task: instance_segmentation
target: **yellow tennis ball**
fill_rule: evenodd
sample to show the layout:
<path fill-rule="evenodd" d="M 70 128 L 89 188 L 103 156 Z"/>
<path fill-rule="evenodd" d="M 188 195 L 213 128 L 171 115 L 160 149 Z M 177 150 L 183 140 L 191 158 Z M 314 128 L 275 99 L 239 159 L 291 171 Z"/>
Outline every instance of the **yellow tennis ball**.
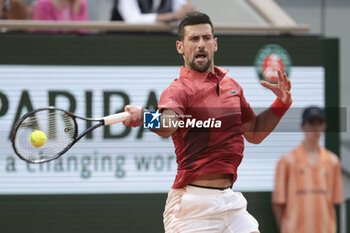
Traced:
<path fill-rule="evenodd" d="M 39 130 L 34 130 L 36 131 L 33 131 L 30 137 L 30 143 L 35 147 L 40 147 L 44 145 L 46 141 L 46 135 L 43 131 Z"/>

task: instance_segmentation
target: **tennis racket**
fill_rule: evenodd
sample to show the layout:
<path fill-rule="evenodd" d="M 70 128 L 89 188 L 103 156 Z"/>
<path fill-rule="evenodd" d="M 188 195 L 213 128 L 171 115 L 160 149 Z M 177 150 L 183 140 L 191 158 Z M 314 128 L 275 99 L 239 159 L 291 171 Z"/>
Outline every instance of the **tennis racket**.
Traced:
<path fill-rule="evenodd" d="M 48 107 L 37 109 L 26 114 L 19 119 L 14 126 L 11 135 L 12 146 L 16 154 L 22 159 L 31 163 L 44 163 L 58 158 L 66 152 L 77 142 L 83 137 L 94 130 L 102 126 L 105 126 L 124 121 L 128 117 L 129 113 L 125 112 L 111 115 L 98 119 L 88 118 L 77 116 L 65 110 L 50 106 Z M 78 135 L 79 129 L 76 119 L 94 122 L 97 123 L 85 130 Z M 35 144 L 33 141 L 33 136 L 36 136 L 37 134 L 41 142 Z"/>

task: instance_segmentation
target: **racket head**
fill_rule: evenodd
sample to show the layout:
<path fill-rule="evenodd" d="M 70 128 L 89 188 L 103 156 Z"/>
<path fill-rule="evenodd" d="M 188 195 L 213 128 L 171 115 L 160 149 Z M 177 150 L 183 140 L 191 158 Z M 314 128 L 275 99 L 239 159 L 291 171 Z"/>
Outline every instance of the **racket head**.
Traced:
<path fill-rule="evenodd" d="M 78 127 L 75 115 L 62 109 L 54 107 L 43 108 L 37 109 L 22 116 L 16 123 L 12 131 L 11 136 L 12 145 L 15 152 L 21 159 L 31 163 L 44 163 L 56 159 L 66 152 L 70 148 L 72 147 L 77 140 Z M 46 135 L 46 141 L 42 146 L 36 147 L 31 142 L 32 133 L 36 130 L 40 130 Z"/>

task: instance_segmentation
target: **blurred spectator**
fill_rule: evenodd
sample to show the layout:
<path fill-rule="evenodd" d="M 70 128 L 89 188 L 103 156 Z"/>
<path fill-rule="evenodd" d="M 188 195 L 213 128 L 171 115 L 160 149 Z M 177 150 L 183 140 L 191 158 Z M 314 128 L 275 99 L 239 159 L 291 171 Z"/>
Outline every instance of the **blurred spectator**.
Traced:
<path fill-rule="evenodd" d="M 88 16 L 87 5 L 86 0 L 38 0 L 34 9 L 33 20 L 46 20 L 67 21 L 88 21 Z"/>
<path fill-rule="evenodd" d="M 28 19 L 32 19 L 33 15 L 34 8 L 36 4 L 37 0 L 22 0 L 22 2 L 26 5 L 27 11 L 27 17 Z"/>
<path fill-rule="evenodd" d="M 0 0 L 0 19 L 9 19 L 13 20 L 15 19 L 20 20 L 27 19 L 27 12 L 26 5 L 24 4 L 19 0 Z"/>
<path fill-rule="evenodd" d="M 187 14 L 194 11 L 194 6 L 190 3 L 185 0 L 155 0 L 151 1 L 147 0 L 115 0 L 115 2 L 112 10 L 112 14 L 111 21 L 124 21 L 128 23 L 146 23 L 165 22 L 169 22 L 175 20 L 180 20 Z"/>
<path fill-rule="evenodd" d="M 336 233 L 336 217 L 334 205 L 342 202 L 343 196 L 342 191 L 341 168 L 339 160 L 336 155 L 319 145 L 319 140 L 326 127 L 326 116 L 324 110 L 318 107 L 309 107 L 304 110 L 302 120 L 302 129 L 304 133 L 304 141 L 295 149 L 281 158 L 277 165 L 275 176 L 275 186 L 273 196 L 273 207 L 278 225 L 281 233 L 310 233 L 314 232 L 321 233 Z"/>
<path fill-rule="evenodd" d="M 38 0 L 35 6 L 33 16 L 33 20 L 45 20 L 66 21 L 88 21 L 88 12 L 86 0 Z M 46 32 L 60 32 L 57 30 L 46 30 Z M 86 33 L 87 31 L 85 30 L 79 30 L 75 32 Z"/>

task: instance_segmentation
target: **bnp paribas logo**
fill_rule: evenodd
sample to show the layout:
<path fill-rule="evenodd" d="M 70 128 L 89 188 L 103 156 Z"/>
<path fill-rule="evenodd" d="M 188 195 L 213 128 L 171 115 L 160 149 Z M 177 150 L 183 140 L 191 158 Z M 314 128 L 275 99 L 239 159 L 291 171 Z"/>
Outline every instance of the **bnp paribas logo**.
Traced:
<path fill-rule="evenodd" d="M 260 79 L 267 81 L 271 83 L 276 83 L 278 80 L 278 75 L 277 71 L 280 70 L 285 73 L 289 76 L 292 64 L 291 59 L 288 53 L 284 48 L 279 45 L 275 44 L 268 44 L 259 50 L 255 58 L 254 65 Z"/>

